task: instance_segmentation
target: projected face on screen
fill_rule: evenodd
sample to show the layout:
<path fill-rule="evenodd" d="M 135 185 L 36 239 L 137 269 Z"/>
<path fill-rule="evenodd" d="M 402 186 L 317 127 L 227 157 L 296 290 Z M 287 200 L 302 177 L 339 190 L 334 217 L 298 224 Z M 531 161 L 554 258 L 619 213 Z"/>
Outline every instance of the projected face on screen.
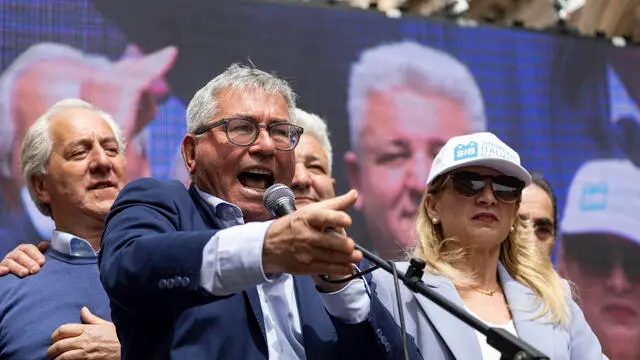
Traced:
<path fill-rule="evenodd" d="M 395 258 L 401 255 L 401 250 L 412 245 L 416 238 L 414 234 L 415 218 L 419 204 L 426 187 L 427 177 L 434 157 L 448 139 L 468 132 L 467 121 L 464 109 L 460 102 L 436 93 L 407 87 L 399 87 L 383 91 L 370 93 L 367 99 L 360 137 L 360 150 L 346 155 L 351 185 L 359 190 L 359 197 L 356 208 L 364 213 L 372 242 L 377 252 L 385 258 Z"/>
<path fill-rule="evenodd" d="M 623 159 L 601 159 L 586 162 L 579 168 L 571 183 L 561 225 L 562 243 L 558 267 L 568 279 L 573 282 L 578 290 L 577 299 L 583 310 L 587 321 L 601 342 L 605 354 L 612 359 L 640 359 L 640 272 L 640 189 L 637 184 L 640 180 L 640 170 L 630 161 Z"/>
<path fill-rule="evenodd" d="M 600 341 L 606 354 L 612 359 L 637 359 L 640 355 L 640 306 L 637 301 L 640 297 L 640 246 L 636 241 L 612 234 L 583 234 L 564 236 L 563 241 L 563 255 L 560 261 L 566 275 L 579 289 L 578 298 L 586 319 Z"/>

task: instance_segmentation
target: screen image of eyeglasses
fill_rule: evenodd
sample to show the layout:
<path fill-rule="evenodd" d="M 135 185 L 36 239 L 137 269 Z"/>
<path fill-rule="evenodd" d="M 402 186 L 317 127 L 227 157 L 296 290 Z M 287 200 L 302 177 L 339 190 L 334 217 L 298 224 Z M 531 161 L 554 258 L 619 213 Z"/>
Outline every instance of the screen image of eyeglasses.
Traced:
<path fill-rule="evenodd" d="M 564 255 L 567 260 L 575 261 L 584 273 L 593 277 L 605 278 L 609 276 L 615 266 L 619 266 L 623 271 L 629 281 L 636 283 L 640 282 L 640 245 L 634 241 L 619 236 L 608 234 L 581 234 L 579 235 L 564 235 L 562 239 L 564 250 Z"/>

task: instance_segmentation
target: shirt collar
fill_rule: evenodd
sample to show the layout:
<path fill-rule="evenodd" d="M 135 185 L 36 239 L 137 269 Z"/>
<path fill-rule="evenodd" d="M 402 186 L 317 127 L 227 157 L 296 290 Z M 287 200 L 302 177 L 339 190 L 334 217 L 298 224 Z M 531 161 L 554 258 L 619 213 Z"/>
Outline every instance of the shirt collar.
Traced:
<path fill-rule="evenodd" d="M 96 257 L 98 253 L 93 250 L 91 245 L 85 240 L 68 233 L 61 231 L 55 230 L 52 232 L 51 243 L 52 248 L 61 253 L 74 257 Z"/>
<path fill-rule="evenodd" d="M 202 191 L 194 184 L 196 190 L 201 198 L 211 206 L 215 209 L 216 216 L 224 220 L 235 220 L 244 223 L 243 214 L 241 209 L 235 205 L 225 201 L 217 197 Z"/>

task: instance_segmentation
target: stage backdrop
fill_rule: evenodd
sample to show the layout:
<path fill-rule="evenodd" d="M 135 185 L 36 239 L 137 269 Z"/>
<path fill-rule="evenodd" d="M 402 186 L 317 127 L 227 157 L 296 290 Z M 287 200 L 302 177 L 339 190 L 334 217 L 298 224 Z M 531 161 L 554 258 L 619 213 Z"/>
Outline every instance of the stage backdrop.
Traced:
<path fill-rule="evenodd" d="M 145 175 L 161 179 L 179 178 L 187 182 L 178 148 L 185 131 L 185 107 L 195 91 L 233 62 L 251 63 L 288 79 L 299 96 L 297 105 L 326 119 L 331 130 L 337 193 L 341 193 L 359 185 L 363 202 L 351 212 L 356 222 L 349 232 L 356 240 L 383 253 L 384 243 L 406 244 L 415 239 L 411 225 L 434 152 L 447 136 L 483 129 L 493 132 L 518 151 L 526 169 L 544 174 L 557 194 L 561 225 L 565 211 L 575 218 L 566 232 L 614 234 L 636 245 L 640 242 L 639 230 L 617 231 L 606 226 L 582 226 L 581 213 L 594 209 L 583 205 L 595 200 L 606 214 L 638 223 L 640 212 L 617 214 L 616 202 L 640 206 L 637 184 L 619 185 L 634 178 L 637 167 L 627 159 L 638 161 L 640 80 L 639 48 L 616 48 L 604 41 L 493 27 L 468 27 L 410 16 L 392 20 L 379 13 L 332 7 L 268 2 L 196 0 L 185 6 L 169 0 L 24 1 L 0 0 L 0 165 L 2 185 L 0 256 L 20 242 L 35 242 L 48 238 L 52 224 L 32 207 L 15 163 L 24 130 L 52 103 L 64 97 L 81 96 L 108 110 L 117 108 L 104 93 L 86 90 L 119 85 L 133 96 L 133 104 L 148 110 L 131 119 L 119 119 L 131 143 L 128 149 L 129 180 Z M 121 63 L 134 61 L 154 72 L 155 82 L 132 81 Z M 439 110 L 433 103 L 448 99 L 463 110 L 459 117 Z M 580 167 L 596 166 L 586 179 L 575 178 L 574 200 L 568 199 L 572 182 Z M 613 262 L 594 260 L 601 272 L 592 271 L 605 282 Z M 588 268 L 589 255 L 566 256 Z M 605 172 L 602 162 L 624 170 Z M 33 89 L 30 96 L 14 96 L 22 89 Z M 620 180 L 615 185 L 606 174 L 616 173 Z M 623 258 L 612 249 L 604 258 Z M 345 156 L 354 160 L 348 168 Z M 621 194 L 612 187 L 627 189 Z"/>

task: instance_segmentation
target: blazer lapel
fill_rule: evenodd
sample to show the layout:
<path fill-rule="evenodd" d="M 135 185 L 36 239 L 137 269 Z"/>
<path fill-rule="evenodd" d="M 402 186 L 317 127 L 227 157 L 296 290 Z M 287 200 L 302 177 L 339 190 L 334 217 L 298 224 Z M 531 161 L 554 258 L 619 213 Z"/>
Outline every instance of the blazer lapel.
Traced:
<path fill-rule="evenodd" d="M 500 279 L 503 285 L 503 289 L 513 317 L 514 325 L 516 329 L 518 337 L 525 341 L 549 357 L 553 357 L 554 353 L 554 325 L 550 323 L 544 323 L 545 317 L 537 318 L 533 319 L 542 309 L 542 304 L 538 303 L 538 298 L 533 291 L 522 284 L 513 279 L 500 262 L 499 265 L 499 273 Z"/>
<path fill-rule="evenodd" d="M 475 330 L 463 322 L 420 294 L 415 295 L 419 304 L 439 334 L 444 340 L 456 360 L 475 360 L 481 357 L 481 350 L 476 335 Z M 452 282 L 443 276 L 426 273 L 423 277 L 423 281 L 426 285 L 457 305 L 463 308 L 464 305 Z"/>
<path fill-rule="evenodd" d="M 188 190 L 191 197 L 196 205 L 199 212 L 203 220 L 207 226 L 213 229 L 221 229 L 226 227 L 216 215 L 214 210 L 199 194 L 193 183 Z M 264 317 L 258 292 L 256 286 L 247 289 L 243 292 L 253 311 L 255 317 L 261 330 L 266 347 L 266 334 L 264 321 Z"/>

